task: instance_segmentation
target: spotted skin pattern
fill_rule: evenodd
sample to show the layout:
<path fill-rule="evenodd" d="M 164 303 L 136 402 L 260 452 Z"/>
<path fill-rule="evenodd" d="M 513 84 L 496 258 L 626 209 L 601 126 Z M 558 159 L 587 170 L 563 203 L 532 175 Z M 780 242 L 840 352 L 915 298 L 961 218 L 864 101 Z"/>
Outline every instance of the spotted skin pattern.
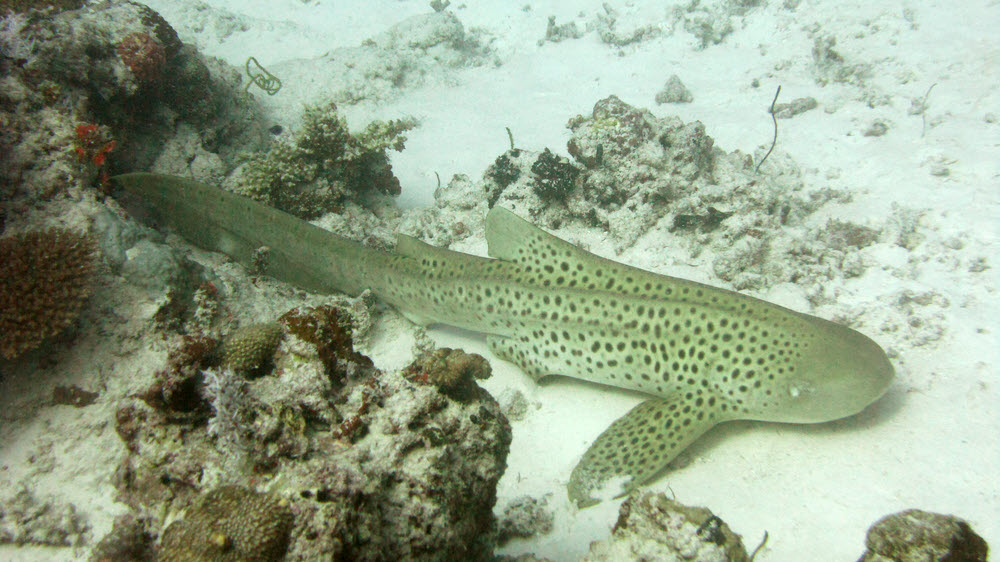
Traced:
<path fill-rule="evenodd" d="M 719 422 L 738 419 L 807 423 L 828 421 L 857 413 L 884 393 L 894 374 L 885 352 L 872 340 L 847 327 L 723 289 L 645 271 L 601 258 L 547 233 L 500 207 L 487 215 L 486 234 L 491 259 L 440 249 L 401 234 L 394 255 L 374 251 L 252 201 L 188 180 L 148 174 L 117 176 L 118 184 L 156 204 L 165 222 L 202 247 L 225 252 L 244 263 L 260 246 L 269 246 L 274 276 L 319 292 L 371 290 L 419 324 L 443 323 L 486 333 L 489 349 L 536 379 L 556 373 L 653 395 L 612 424 L 587 451 L 571 475 L 568 489 L 571 499 L 583 507 L 596 502 L 595 496 L 623 495 L 651 479 L 694 440 Z"/>

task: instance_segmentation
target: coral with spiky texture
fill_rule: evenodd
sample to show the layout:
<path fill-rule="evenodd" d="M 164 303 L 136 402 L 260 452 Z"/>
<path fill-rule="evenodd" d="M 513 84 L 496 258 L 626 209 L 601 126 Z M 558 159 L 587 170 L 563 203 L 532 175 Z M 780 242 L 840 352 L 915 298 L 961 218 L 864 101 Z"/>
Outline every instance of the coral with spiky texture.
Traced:
<path fill-rule="evenodd" d="M 220 349 L 222 364 L 230 367 L 236 372 L 244 375 L 255 376 L 262 374 L 271 366 L 274 354 L 283 336 L 283 330 L 281 325 L 276 323 L 259 323 L 238 328 L 225 338 Z"/>
<path fill-rule="evenodd" d="M 92 290 L 91 284 L 95 263 L 93 241 L 86 235 L 62 229 L 49 229 L 0 239 L 0 355 L 11 360 L 39 346 L 43 340 L 62 332 L 79 316 L 86 298 Z"/>
<path fill-rule="evenodd" d="M 218 562 L 237 561 L 244 562 L 281 560 L 287 550 L 294 517 L 287 500 L 238 486 L 223 486 L 201 496 L 194 507 L 188 511 L 184 519 L 171 523 L 163 533 L 158 560 L 162 562 L 189 562 L 199 560 L 210 560 Z"/>

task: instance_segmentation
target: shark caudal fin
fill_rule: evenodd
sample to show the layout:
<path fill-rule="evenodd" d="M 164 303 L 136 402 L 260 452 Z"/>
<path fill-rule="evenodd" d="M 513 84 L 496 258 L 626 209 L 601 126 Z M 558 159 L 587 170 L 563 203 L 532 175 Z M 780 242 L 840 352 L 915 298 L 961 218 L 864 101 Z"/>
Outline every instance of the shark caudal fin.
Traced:
<path fill-rule="evenodd" d="M 568 493 L 571 500 L 581 508 L 630 493 L 658 473 L 685 448 L 718 422 L 714 415 L 697 406 L 694 399 L 681 395 L 673 398 L 648 400 L 635 407 L 608 427 L 589 448 L 573 471 L 568 486 Z"/>

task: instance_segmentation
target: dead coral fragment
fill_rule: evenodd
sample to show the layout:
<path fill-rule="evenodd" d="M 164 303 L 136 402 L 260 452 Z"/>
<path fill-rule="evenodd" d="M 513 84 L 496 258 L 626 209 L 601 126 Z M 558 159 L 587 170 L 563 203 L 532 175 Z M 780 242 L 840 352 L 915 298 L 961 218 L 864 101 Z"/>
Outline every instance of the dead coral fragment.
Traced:
<path fill-rule="evenodd" d="M 225 486 L 204 494 L 182 520 L 173 522 L 164 532 L 158 561 L 166 562 L 216 561 L 220 562 L 237 561 L 243 562 L 280 560 L 287 550 L 294 517 L 287 501 L 266 493 L 257 492 L 238 486 Z"/>
<path fill-rule="evenodd" d="M 89 525 L 72 503 L 64 503 L 54 498 L 37 498 L 33 491 L 22 485 L 16 492 L 5 493 L 5 497 L 0 498 L 0 544 L 62 546 L 78 546 L 85 543 L 90 530 Z"/>
<path fill-rule="evenodd" d="M 8 359 L 14 359 L 23 353 L 39 346 L 43 340 L 61 332 L 78 317 L 92 289 L 91 284 L 95 262 L 93 241 L 85 235 L 63 229 L 49 229 L 11 237 L 0 240 L 0 355 Z"/>
<path fill-rule="evenodd" d="M 256 376 L 264 373 L 272 364 L 274 354 L 283 336 L 283 330 L 280 324 L 274 323 L 260 323 L 241 327 L 225 338 L 220 349 L 221 363 L 232 368 L 236 372 L 245 375 Z"/>

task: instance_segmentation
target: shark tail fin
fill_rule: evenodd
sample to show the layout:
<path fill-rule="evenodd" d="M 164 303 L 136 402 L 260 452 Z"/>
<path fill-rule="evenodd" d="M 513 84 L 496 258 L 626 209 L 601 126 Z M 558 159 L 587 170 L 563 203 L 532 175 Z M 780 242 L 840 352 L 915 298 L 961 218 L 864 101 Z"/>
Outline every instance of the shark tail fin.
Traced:
<path fill-rule="evenodd" d="M 697 407 L 682 395 L 665 399 L 652 399 L 641 403 L 617 420 L 596 439 L 573 470 L 568 487 L 569 498 L 581 508 L 596 504 L 603 500 L 626 495 L 645 483 L 662 470 L 683 450 L 717 422 L 712 414 Z"/>

